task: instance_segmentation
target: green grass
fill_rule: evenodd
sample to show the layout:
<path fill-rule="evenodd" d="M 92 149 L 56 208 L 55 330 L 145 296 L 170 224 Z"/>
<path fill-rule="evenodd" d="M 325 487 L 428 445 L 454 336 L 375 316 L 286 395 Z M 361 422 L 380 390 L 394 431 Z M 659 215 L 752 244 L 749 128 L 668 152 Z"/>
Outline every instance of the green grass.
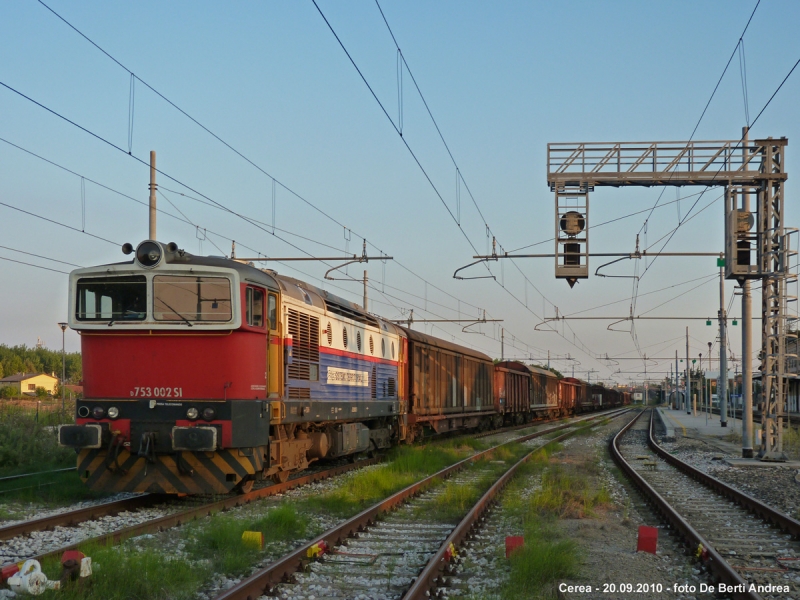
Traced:
<path fill-rule="evenodd" d="M 784 451 L 790 458 L 795 459 L 800 458 L 800 431 L 790 426 L 783 430 L 783 445 Z M 739 438 L 738 443 L 741 443 L 741 433 L 739 433 Z M 737 432 L 733 432 L 728 435 L 732 435 Z"/>
<path fill-rule="evenodd" d="M 539 598 L 555 598 L 555 583 L 577 575 L 580 562 L 580 555 L 577 545 L 574 541 L 562 538 L 551 521 L 530 513 L 524 528 L 525 545 L 510 556 L 511 573 L 508 579 L 500 589 L 499 597 L 508 600 Z"/>
<path fill-rule="evenodd" d="M 39 475 L 0 482 L 0 518 L 11 518 L 3 515 L 3 509 L 2 505 L 10 503 L 34 503 L 48 505 L 57 505 L 77 501 L 104 498 L 107 494 L 90 490 L 80 479 L 76 471 L 67 472 Z"/>
<path fill-rule="evenodd" d="M 44 599 L 73 600 L 179 600 L 193 598 L 210 574 L 209 570 L 201 565 L 193 564 L 183 559 L 169 557 L 153 549 L 133 549 L 127 546 L 108 547 L 86 544 L 80 549 L 92 558 L 93 574 L 90 578 L 69 583 L 59 590 L 47 592 L 40 597 Z M 50 580 L 58 580 L 62 569 L 58 557 L 44 561 L 43 570 Z"/>
<path fill-rule="evenodd" d="M 340 517 L 351 515 L 383 498 L 472 454 L 475 440 L 460 440 L 441 444 L 421 446 L 403 446 L 392 449 L 389 453 L 387 462 L 377 467 L 357 472 L 346 480 L 336 489 L 321 495 L 310 498 L 305 502 L 310 510 L 322 510 Z"/>
<path fill-rule="evenodd" d="M 263 533 L 265 545 L 280 541 L 304 538 L 306 531 L 306 522 L 291 504 L 283 504 L 278 507 L 270 510 L 261 518 L 248 521 L 226 516 L 218 516 L 208 521 L 189 527 L 183 536 L 186 541 L 185 549 L 193 559 L 207 561 L 212 571 L 229 575 L 238 575 L 244 573 L 261 554 L 261 550 L 246 546 L 242 542 L 242 534 L 246 531 L 259 531 Z"/>
<path fill-rule="evenodd" d="M 541 514 L 548 514 L 561 518 L 581 518 L 591 515 L 594 508 L 610 502 L 610 496 L 607 490 L 603 487 L 597 490 L 590 489 L 585 473 L 572 466 L 565 466 L 553 464 L 542 475 L 542 488 L 534 494 L 531 500 L 531 508 Z"/>
<path fill-rule="evenodd" d="M 76 457 L 72 449 L 58 447 L 57 432 L 54 426 L 48 426 L 43 419 L 37 421 L 35 415 L 22 410 L 4 410 L 0 422 L 0 476 L 47 470 L 75 465 Z"/>

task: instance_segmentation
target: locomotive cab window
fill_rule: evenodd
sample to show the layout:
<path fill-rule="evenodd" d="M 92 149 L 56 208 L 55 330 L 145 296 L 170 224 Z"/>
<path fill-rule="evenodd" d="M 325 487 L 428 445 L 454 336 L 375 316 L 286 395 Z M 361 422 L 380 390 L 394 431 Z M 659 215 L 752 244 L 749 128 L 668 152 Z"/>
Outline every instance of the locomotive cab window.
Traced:
<path fill-rule="evenodd" d="M 153 278 L 153 316 L 155 320 L 178 322 L 221 322 L 230 321 L 232 317 L 231 286 L 230 281 L 223 277 L 191 276 L 176 276 L 158 275 Z"/>
<path fill-rule="evenodd" d="M 76 311 L 76 320 L 81 321 L 141 321 L 145 319 L 147 310 L 147 286 L 146 277 L 142 275 L 134 276 L 98 277 L 78 279 L 76 287 L 77 294 Z"/>
<path fill-rule="evenodd" d="M 248 325 L 256 327 L 264 327 L 264 292 L 259 289 L 248 287 L 246 290 L 246 320 Z"/>

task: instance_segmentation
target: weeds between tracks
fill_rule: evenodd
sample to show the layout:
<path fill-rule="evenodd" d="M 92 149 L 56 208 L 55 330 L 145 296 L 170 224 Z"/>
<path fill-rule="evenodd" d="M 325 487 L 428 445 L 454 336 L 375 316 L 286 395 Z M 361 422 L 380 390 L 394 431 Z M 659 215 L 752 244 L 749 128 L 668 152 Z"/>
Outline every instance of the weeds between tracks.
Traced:
<path fill-rule="evenodd" d="M 42 598 L 101 600 L 121 600 L 129 598 L 145 598 L 159 600 L 191 598 L 210 586 L 215 577 L 240 577 L 249 573 L 255 564 L 268 558 L 276 558 L 297 542 L 319 533 L 314 529 L 312 515 L 323 513 L 342 518 L 349 517 L 389 495 L 490 445 L 479 440 L 466 439 L 421 446 L 403 446 L 391 450 L 385 463 L 345 475 L 337 487 L 321 494 L 291 499 L 276 506 L 266 506 L 259 517 L 235 514 L 217 515 L 192 524 L 168 535 L 177 536 L 177 546 L 167 551 L 161 535 L 142 536 L 119 546 L 108 548 L 93 544 L 83 545 L 81 550 L 101 566 L 81 588 L 70 585 L 57 592 L 48 592 Z M 248 549 L 243 546 L 241 536 L 244 530 L 263 532 L 265 540 L 265 550 Z M 58 578 L 61 569 L 57 560 L 44 562 L 43 569 L 50 579 Z M 497 450 L 494 457 L 505 456 L 505 450 Z"/>
<path fill-rule="evenodd" d="M 507 523 L 517 523 L 525 541 L 524 546 L 513 553 L 509 560 L 510 571 L 506 580 L 494 593 L 475 596 L 473 600 L 504 599 L 555 598 L 554 585 L 558 582 L 578 575 L 582 559 L 580 548 L 574 540 L 565 537 L 558 523 L 559 519 L 593 518 L 612 501 L 604 486 L 593 486 L 590 482 L 600 471 L 600 455 L 592 455 L 568 462 L 554 456 L 563 448 L 556 444 L 538 451 L 519 470 L 504 492 L 501 509 Z"/>

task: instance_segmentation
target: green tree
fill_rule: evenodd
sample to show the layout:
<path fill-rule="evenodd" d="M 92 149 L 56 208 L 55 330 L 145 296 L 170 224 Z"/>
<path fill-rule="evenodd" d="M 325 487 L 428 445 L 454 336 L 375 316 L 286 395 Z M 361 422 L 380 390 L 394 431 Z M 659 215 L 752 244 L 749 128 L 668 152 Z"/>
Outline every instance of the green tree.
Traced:
<path fill-rule="evenodd" d="M 41 386 L 37 386 L 35 390 L 35 394 L 37 398 L 46 398 L 48 395 L 47 389 Z"/>
<path fill-rule="evenodd" d="M 6 376 L 23 372 L 44 372 L 49 374 L 54 372 L 60 376 L 62 368 L 62 357 L 60 349 L 54 351 L 43 347 L 39 348 L 29 348 L 25 345 L 15 346 L 8 346 L 0 344 L 0 371 Z M 82 365 L 80 353 L 66 353 L 65 357 L 67 381 L 78 382 L 82 379 Z"/>
<path fill-rule="evenodd" d="M 7 386 L 3 386 L 0 390 L 0 397 L 8 399 L 16 396 L 16 387 L 9 385 Z"/>

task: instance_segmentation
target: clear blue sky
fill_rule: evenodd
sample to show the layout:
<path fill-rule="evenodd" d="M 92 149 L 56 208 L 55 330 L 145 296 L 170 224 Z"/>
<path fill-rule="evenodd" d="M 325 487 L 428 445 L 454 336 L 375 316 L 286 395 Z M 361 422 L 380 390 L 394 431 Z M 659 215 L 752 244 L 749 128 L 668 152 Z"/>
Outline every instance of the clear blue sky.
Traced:
<path fill-rule="evenodd" d="M 162 175 L 159 207 L 210 231 L 202 242 L 193 226 L 159 214 L 159 238 L 194 252 L 228 254 L 235 238 L 239 255 L 257 252 L 274 256 L 331 255 L 360 252 L 362 236 L 398 261 L 369 264 L 371 311 L 396 319 L 413 307 L 415 318 L 475 316 L 484 308 L 490 318 L 504 319 L 506 355 L 544 360 L 549 349 L 555 366 L 569 373 L 577 358 L 576 375 L 618 381 L 643 378 L 642 363 L 627 361 L 611 366 L 596 355 L 637 356 L 632 334 L 606 331 L 607 321 L 574 321 L 563 326 L 563 336 L 533 330 L 542 315 L 568 314 L 619 301 L 583 315 L 627 315 L 630 307 L 631 279 L 590 278 L 572 289 L 554 278 L 552 259 L 516 261 L 530 283 L 509 263 L 490 267 L 506 289 L 490 280 L 454 281 L 453 270 L 472 261 L 473 251 L 311 2 L 210 3 L 204 2 L 77 3 L 48 0 L 52 8 L 137 75 L 277 179 L 276 235 L 179 194 L 197 195 Z M 756 1 L 684 2 L 384 2 L 380 4 L 470 190 L 501 246 L 509 250 L 549 239 L 553 230 L 553 198 L 546 183 L 547 142 L 674 140 L 688 139 L 754 7 Z M 0 137 L 126 195 L 147 202 L 148 168 L 127 155 L 130 75 L 35 0 L 20 0 L 0 6 L 0 80 L 126 151 L 122 153 L 6 89 L 0 87 Z M 85 180 L 85 226 L 79 178 L 0 141 L 0 201 L 110 240 L 112 244 L 0 206 L 0 256 L 68 272 L 72 267 L 14 252 L 11 248 L 85 266 L 124 259 L 118 245 L 147 238 L 147 208 Z M 150 149 L 158 151 L 158 167 L 185 185 L 241 214 L 272 224 L 272 181 L 136 81 L 132 154 L 146 162 Z M 0 343 L 60 346 L 57 322 L 66 319 L 67 275 L 0 260 Z M 743 40 L 751 121 L 800 56 L 800 3 L 762 0 Z M 321 2 L 320 7 L 394 121 L 398 122 L 397 51 L 374 1 Z M 641 279 L 637 315 L 688 290 L 650 315 L 717 315 L 718 283 L 702 280 L 647 295 L 643 294 L 716 273 L 714 259 L 661 259 Z M 456 212 L 456 171 L 406 71 L 403 98 L 403 135 L 451 211 Z M 787 225 L 798 225 L 795 177 L 800 176 L 799 73 L 795 72 L 759 119 L 751 136 L 788 136 Z M 737 139 L 746 120 L 738 55 L 722 82 L 694 139 Z M 684 355 L 684 325 L 689 324 L 694 356 L 717 334 L 702 322 L 650 321 L 637 325 L 638 343 L 649 356 Z M 723 238 L 722 202 L 718 201 L 678 230 L 668 250 L 720 251 Z M 591 222 L 595 224 L 653 206 L 661 189 L 600 189 L 591 196 Z M 592 251 L 632 252 L 644 214 L 594 230 Z M 485 324 L 466 334 L 460 326 L 436 325 L 432 333 L 500 356 L 500 326 Z M 462 229 L 481 254 L 487 251 L 485 228 L 465 190 L 461 192 Z M 656 211 L 641 242 L 652 243 L 678 223 L 675 203 Z M 318 285 L 328 266 L 317 263 L 269 264 L 275 269 Z M 360 302 L 360 284 L 334 281 L 324 287 Z M 352 230 L 349 242 L 342 227 L 305 204 L 280 183 Z M 78 349 L 78 334 L 67 332 L 67 349 Z M 739 355 L 739 328 L 732 328 L 731 347 Z M 695 210 L 722 194 L 712 189 Z M 625 262 L 616 272 L 631 276 L 634 265 Z M 676 200 L 676 190 L 669 188 L 662 201 Z M 681 201 L 682 216 L 694 200 Z M 534 248 L 551 253 L 552 242 Z M 684 187 L 681 196 L 701 191 Z M 348 273 L 361 277 L 360 264 Z"/>

